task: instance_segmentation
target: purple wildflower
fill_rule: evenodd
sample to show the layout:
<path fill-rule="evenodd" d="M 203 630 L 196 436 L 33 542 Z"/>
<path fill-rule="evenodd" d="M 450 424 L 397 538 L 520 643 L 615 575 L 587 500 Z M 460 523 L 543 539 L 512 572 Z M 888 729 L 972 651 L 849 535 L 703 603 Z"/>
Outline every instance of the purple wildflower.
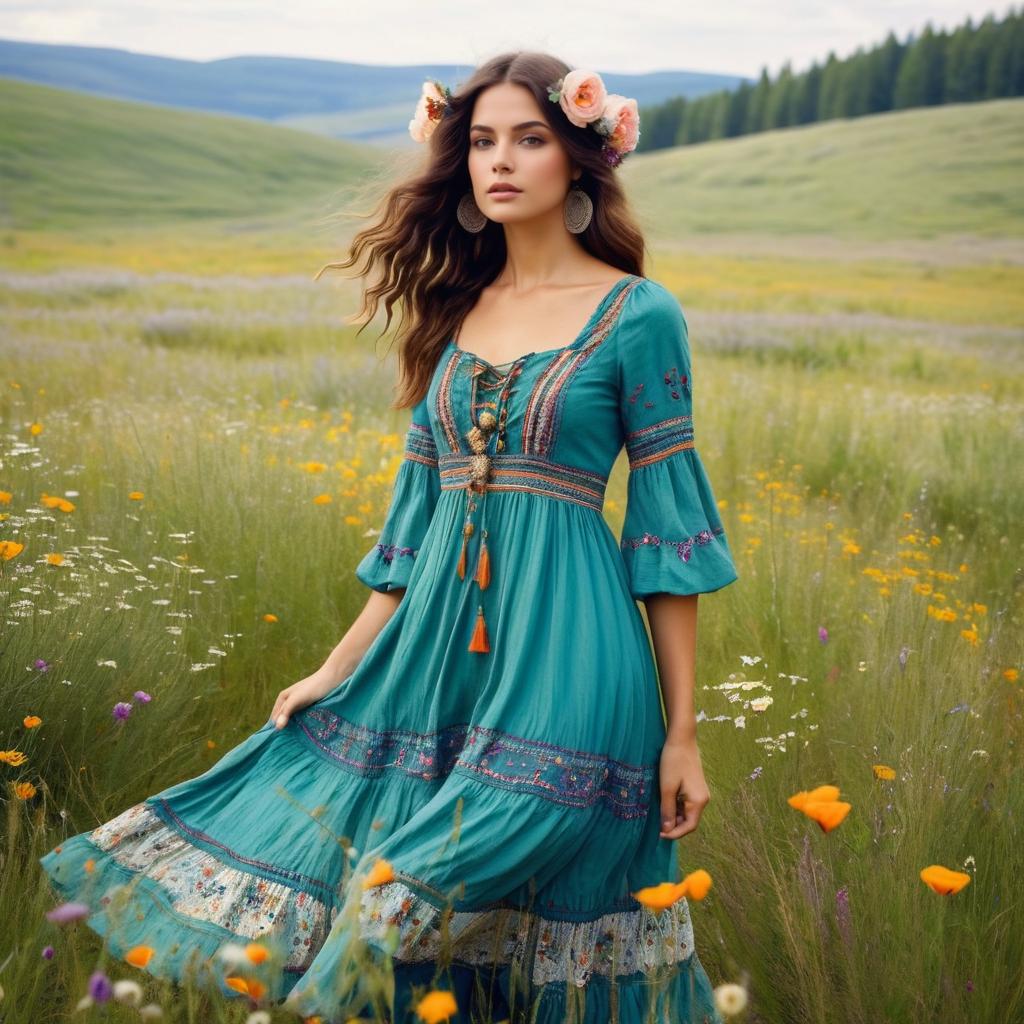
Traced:
<path fill-rule="evenodd" d="M 844 942 L 849 947 L 851 942 L 851 919 L 848 888 L 844 885 L 836 891 L 836 921 Z"/>
<path fill-rule="evenodd" d="M 55 954 L 54 946 L 48 945 L 42 949 L 41 954 L 42 958 L 48 960 L 52 960 Z"/>
<path fill-rule="evenodd" d="M 79 902 L 65 902 L 46 913 L 47 920 L 61 924 L 81 919 L 89 915 L 90 909 L 87 904 Z"/>
<path fill-rule="evenodd" d="M 48 671 L 51 666 L 43 658 L 39 658 L 34 661 L 33 665 L 36 670 L 42 673 Z"/>
<path fill-rule="evenodd" d="M 88 993 L 95 1002 L 107 1002 L 111 997 L 113 990 L 112 983 L 102 970 L 96 970 L 90 977 L 88 985 Z"/>
<path fill-rule="evenodd" d="M 151 695 L 146 692 L 138 689 L 133 695 L 135 699 L 142 703 L 149 703 L 152 699 Z"/>
<path fill-rule="evenodd" d="M 123 720 L 127 719 L 131 712 L 133 705 L 129 702 L 117 702 L 114 706 L 112 712 L 114 719 Z"/>
<path fill-rule="evenodd" d="M 818 638 L 822 644 L 827 643 L 829 637 L 828 630 L 823 626 L 819 626 L 818 631 Z"/>

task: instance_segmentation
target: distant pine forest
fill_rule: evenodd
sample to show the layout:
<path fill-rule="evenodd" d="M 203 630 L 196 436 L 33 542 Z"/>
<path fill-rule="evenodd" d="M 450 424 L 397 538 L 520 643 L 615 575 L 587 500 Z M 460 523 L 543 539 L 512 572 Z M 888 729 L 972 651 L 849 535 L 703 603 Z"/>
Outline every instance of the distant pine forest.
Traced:
<path fill-rule="evenodd" d="M 883 43 L 866 51 L 860 46 L 854 54 L 840 61 L 832 51 L 822 66 L 816 60 L 809 70 L 795 75 L 788 60 L 773 80 L 763 66 L 759 81 L 689 99 L 680 97 L 641 110 L 642 130 L 636 151 L 648 151 L 780 128 L 909 108 L 968 102 L 1024 95 L 1024 14 L 1012 6 L 1002 21 L 990 14 L 974 26 L 971 18 L 951 32 L 934 30 L 929 21 L 918 37 L 911 33 L 902 44 L 891 31 Z"/>

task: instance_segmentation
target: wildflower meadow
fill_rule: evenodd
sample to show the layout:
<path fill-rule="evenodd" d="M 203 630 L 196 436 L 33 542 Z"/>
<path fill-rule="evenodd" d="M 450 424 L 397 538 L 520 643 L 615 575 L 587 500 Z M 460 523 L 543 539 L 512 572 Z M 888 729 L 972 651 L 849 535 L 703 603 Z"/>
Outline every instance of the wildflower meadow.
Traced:
<path fill-rule="evenodd" d="M 1024 438 L 1024 256 L 1017 222 L 1004 238 L 857 238 L 848 249 L 827 237 L 773 242 L 771 231 L 653 239 L 649 275 L 671 287 L 687 311 L 693 356 L 695 440 L 713 479 L 741 582 L 699 601 L 698 737 L 712 796 L 698 830 L 677 843 L 683 882 L 635 894 L 652 908 L 689 896 L 698 948 L 726 1019 L 747 1022 L 1009 1024 L 1024 1017 L 1024 912 L 1019 881 L 1024 723 L 1021 490 Z M 375 537 L 400 460 L 408 411 L 390 409 L 395 368 L 387 337 L 343 323 L 358 301 L 357 284 L 314 275 L 341 241 L 299 229 L 287 234 L 204 233 L 200 269 L 188 265 L 188 234 L 169 227 L 124 232 L 102 225 L 62 246 L 59 234 L 8 231 L 0 258 L 0 623 L 2 836 L 0 1018 L 5 1021 L 271 1022 L 299 1019 L 266 996 L 276 952 L 268 942 L 227 949 L 213 966 L 232 996 L 150 975 L 145 945 L 119 958 L 47 884 L 37 859 L 67 836 L 95 827 L 149 794 L 204 771 L 266 721 L 278 690 L 317 669 L 369 596 L 352 571 Z M 617 534 L 625 508 L 625 453 L 611 478 L 604 515 Z M 426 985 L 416 1011 L 428 1023 L 453 1015 L 451 994 Z M 367 884 L 388 878 L 389 864 L 377 863 Z"/>

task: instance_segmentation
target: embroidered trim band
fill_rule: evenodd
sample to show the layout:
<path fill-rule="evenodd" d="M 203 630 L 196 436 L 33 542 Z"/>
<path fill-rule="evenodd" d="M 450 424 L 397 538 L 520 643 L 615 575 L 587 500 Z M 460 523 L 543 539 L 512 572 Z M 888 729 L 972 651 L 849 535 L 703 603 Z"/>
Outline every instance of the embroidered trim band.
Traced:
<path fill-rule="evenodd" d="M 487 484 L 488 490 L 527 491 L 581 504 L 602 511 L 607 478 L 597 473 L 554 462 L 546 458 L 511 452 L 497 452 L 490 456 L 492 465 L 490 477 Z M 464 489 L 470 477 L 473 456 L 453 453 L 444 453 L 439 456 L 440 484 L 442 490 Z"/>
<path fill-rule="evenodd" d="M 531 391 L 525 411 L 522 432 L 522 450 L 526 453 L 543 456 L 549 452 L 557 436 L 565 394 L 571 380 L 610 333 L 618 318 L 629 294 L 645 278 L 635 275 L 623 277 L 613 299 L 586 336 L 585 342 L 580 347 L 570 347 L 560 352 L 540 374 Z"/>
<path fill-rule="evenodd" d="M 631 469 L 650 464 L 665 458 L 678 451 L 695 447 L 691 414 L 667 419 L 629 433 L 624 437 L 629 463 Z"/>
<path fill-rule="evenodd" d="M 433 467 L 437 466 L 437 450 L 432 431 L 428 425 L 416 423 L 410 423 L 405 440 L 404 458 Z"/>
<path fill-rule="evenodd" d="M 397 769 L 426 780 L 443 778 L 455 771 L 481 777 L 497 787 L 527 792 L 559 804 L 583 808 L 601 802 L 618 817 L 626 819 L 643 818 L 648 814 L 656 766 L 635 766 L 609 757 L 520 737 L 478 725 L 456 724 L 428 734 L 404 730 L 374 730 L 350 721 L 323 708 L 310 707 L 292 716 L 308 739 L 323 753 L 359 774 L 378 775 L 385 769 Z"/>
<path fill-rule="evenodd" d="M 703 530 L 692 536 L 679 540 L 671 540 L 648 533 L 638 537 L 623 538 L 620 543 L 620 549 L 632 548 L 636 549 L 642 546 L 657 546 L 674 547 L 679 558 L 684 562 L 689 562 L 693 547 L 697 545 L 705 545 L 714 541 L 716 537 L 724 533 L 724 526 L 717 526 L 712 528 Z"/>

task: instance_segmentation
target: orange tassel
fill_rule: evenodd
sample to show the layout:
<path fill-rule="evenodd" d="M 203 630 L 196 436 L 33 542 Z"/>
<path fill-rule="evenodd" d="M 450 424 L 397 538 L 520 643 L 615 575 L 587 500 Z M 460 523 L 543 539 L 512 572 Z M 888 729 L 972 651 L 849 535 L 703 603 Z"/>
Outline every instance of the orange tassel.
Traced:
<path fill-rule="evenodd" d="M 491 575 L 489 554 L 485 539 L 483 539 L 481 545 L 476 572 L 474 579 L 478 584 L 481 590 L 486 589 L 490 583 Z"/>
<path fill-rule="evenodd" d="M 480 605 L 476 622 L 472 638 L 468 650 L 472 652 L 479 652 L 486 653 L 490 651 L 490 647 L 482 605 Z"/>
<path fill-rule="evenodd" d="M 474 533 L 474 524 L 468 523 L 463 526 L 463 542 L 457 567 L 457 571 L 460 579 L 465 579 L 467 556 L 467 546 L 469 537 Z"/>

